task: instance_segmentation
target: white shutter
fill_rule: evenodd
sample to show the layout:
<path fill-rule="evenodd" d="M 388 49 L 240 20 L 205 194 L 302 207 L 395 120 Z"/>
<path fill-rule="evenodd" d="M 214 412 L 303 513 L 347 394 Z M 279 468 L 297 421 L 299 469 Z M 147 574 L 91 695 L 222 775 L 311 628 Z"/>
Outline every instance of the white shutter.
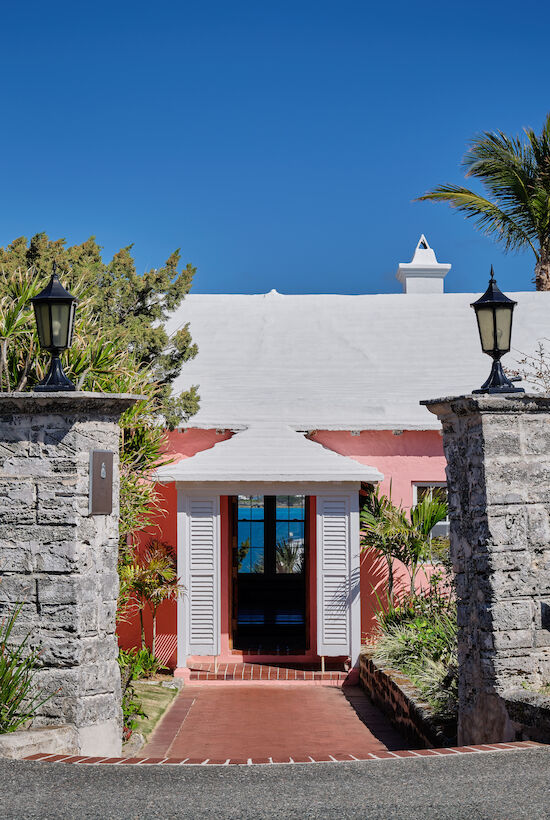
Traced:
<path fill-rule="evenodd" d="M 350 613 L 351 609 L 350 546 L 350 498 L 346 496 L 317 496 L 317 622 L 318 626 L 317 651 L 320 656 L 334 656 L 349 655 L 351 651 Z"/>
<path fill-rule="evenodd" d="M 185 546 L 187 571 L 186 595 L 188 599 L 187 618 L 188 653 L 192 655 L 218 655 L 219 625 L 219 567 L 220 555 L 219 532 L 219 498 L 215 496 L 198 496 L 188 495 L 186 507 L 187 527 L 187 537 Z"/>

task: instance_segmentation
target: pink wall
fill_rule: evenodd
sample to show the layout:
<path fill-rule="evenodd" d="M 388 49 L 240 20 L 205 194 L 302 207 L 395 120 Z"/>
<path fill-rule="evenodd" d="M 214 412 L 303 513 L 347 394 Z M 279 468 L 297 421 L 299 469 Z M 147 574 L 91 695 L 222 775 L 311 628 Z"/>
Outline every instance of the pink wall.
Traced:
<path fill-rule="evenodd" d="M 363 464 L 376 467 L 384 476 L 381 486 L 382 492 L 389 494 L 391 481 L 392 500 L 395 504 L 401 504 L 408 509 L 412 504 L 412 486 L 414 482 L 435 481 L 445 481 L 445 460 L 443 452 L 442 439 L 438 431 L 405 431 L 400 435 L 395 435 L 390 431 L 363 431 L 357 436 L 345 431 L 319 431 L 310 437 L 329 449 L 351 458 Z"/>
<path fill-rule="evenodd" d="M 172 431 L 167 433 L 167 453 L 174 458 L 175 462 L 191 457 L 197 453 L 211 448 L 216 444 L 232 437 L 234 433 L 228 432 L 219 433 L 215 430 L 205 430 L 192 428 L 184 431 Z"/>
<path fill-rule="evenodd" d="M 441 437 L 437 431 L 406 431 L 397 437 L 390 431 L 363 431 L 359 436 L 343 431 L 318 431 L 311 438 L 334 451 L 380 470 L 385 475 L 381 487 L 383 492 L 389 493 L 391 481 L 393 502 L 409 508 L 412 503 L 412 485 L 416 482 L 445 481 L 445 463 Z M 376 600 L 373 589 L 383 592 L 386 576 L 382 560 L 363 554 L 361 566 L 361 625 L 363 638 L 372 633 Z M 229 657 L 230 616 L 229 611 L 229 587 L 231 555 L 227 496 L 221 498 L 222 587 L 221 592 L 221 650 L 223 656 Z M 183 432 L 175 431 L 167 434 L 167 450 L 178 462 L 231 437 L 233 433 L 218 433 L 214 430 L 191 429 Z M 159 486 L 165 512 L 139 539 L 143 547 L 153 537 L 175 545 L 177 536 L 176 495 L 175 484 Z M 312 499 L 309 533 L 311 548 L 308 578 L 310 608 L 310 657 L 316 655 L 315 498 Z M 176 603 L 168 602 L 161 606 L 158 616 L 158 633 L 168 648 L 165 653 L 172 668 L 176 662 Z M 136 616 L 128 623 L 120 624 L 118 628 L 119 644 L 126 648 L 139 645 L 139 622 Z M 405 567 L 397 568 L 397 574 L 403 585 L 409 584 Z M 146 609 L 145 620 L 148 641 L 151 634 L 151 617 Z"/>

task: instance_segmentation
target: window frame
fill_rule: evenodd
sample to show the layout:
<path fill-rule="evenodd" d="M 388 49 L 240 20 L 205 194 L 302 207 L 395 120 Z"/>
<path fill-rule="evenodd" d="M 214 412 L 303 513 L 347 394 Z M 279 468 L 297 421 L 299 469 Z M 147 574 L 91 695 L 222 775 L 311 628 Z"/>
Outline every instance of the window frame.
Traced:
<path fill-rule="evenodd" d="M 448 486 L 446 481 L 412 481 L 412 506 L 418 505 L 418 488 L 445 488 L 447 491 L 447 499 L 448 497 Z M 445 519 L 437 524 L 435 526 L 430 533 L 430 539 L 433 537 L 439 537 L 448 538 L 450 531 L 450 522 L 448 512 Z"/>

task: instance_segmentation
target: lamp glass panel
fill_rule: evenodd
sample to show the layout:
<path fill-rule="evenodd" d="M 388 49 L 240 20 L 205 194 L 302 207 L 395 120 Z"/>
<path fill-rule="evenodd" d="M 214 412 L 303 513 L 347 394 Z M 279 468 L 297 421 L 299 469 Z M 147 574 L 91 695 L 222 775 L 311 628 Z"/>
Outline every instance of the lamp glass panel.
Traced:
<path fill-rule="evenodd" d="M 50 320 L 49 311 L 49 306 L 43 303 L 35 304 L 34 307 L 40 346 L 43 348 L 47 348 L 51 346 Z"/>
<path fill-rule="evenodd" d="M 480 307 L 476 312 L 482 348 L 483 352 L 487 353 L 491 353 L 495 348 L 493 308 L 489 307 Z"/>
<path fill-rule="evenodd" d="M 513 306 L 496 307 L 496 331 L 497 349 L 501 352 L 507 352 L 510 350 L 511 336 L 512 314 Z"/>
<path fill-rule="evenodd" d="M 76 302 L 72 302 L 70 306 L 69 332 L 68 333 L 67 346 L 70 347 L 72 343 L 72 339 L 74 327 L 74 322 L 76 307 Z"/>
<path fill-rule="evenodd" d="M 52 326 L 51 330 L 52 338 L 52 346 L 62 348 L 67 347 L 69 331 L 69 320 L 71 311 L 71 307 L 70 303 L 60 303 L 51 303 Z"/>

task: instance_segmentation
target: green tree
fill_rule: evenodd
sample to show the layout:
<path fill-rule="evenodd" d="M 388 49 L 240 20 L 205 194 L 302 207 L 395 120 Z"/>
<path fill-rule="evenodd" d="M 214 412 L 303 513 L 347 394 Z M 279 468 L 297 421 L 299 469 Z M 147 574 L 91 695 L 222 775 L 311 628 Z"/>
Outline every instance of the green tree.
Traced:
<path fill-rule="evenodd" d="M 143 617 L 143 609 L 148 606 L 152 615 L 152 654 L 155 655 L 158 608 L 163 601 L 170 600 L 176 600 L 183 592 L 183 588 L 178 579 L 173 551 L 169 546 L 157 540 L 153 540 L 141 555 L 135 555 L 132 561 L 122 565 L 120 569 L 121 593 L 125 600 L 125 609 L 137 608 L 139 613 L 142 649 L 146 649 L 145 631 Z"/>
<path fill-rule="evenodd" d="M 372 549 L 378 551 L 386 561 L 388 573 L 388 601 L 392 606 L 394 595 L 394 561 L 399 560 L 406 566 L 410 577 L 410 594 L 414 597 L 416 576 L 421 565 L 430 558 L 430 540 L 433 527 L 446 518 L 448 509 L 446 502 L 437 497 L 426 496 L 407 513 L 404 509 L 393 504 L 390 497 L 381 494 L 377 486 L 366 498 L 360 513 L 361 531 L 361 541 L 363 549 Z"/>
<path fill-rule="evenodd" d="M 485 132 L 473 138 L 463 160 L 466 176 L 480 180 L 487 193 L 487 197 L 461 186 L 450 184 L 441 185 L 421 196 L 419 200 L 443 201 L 472 218 L 481 232 L 496 239 L 508 251 L 530 248 L 535 256 L 534 282 L 537 290 L 550 290 L 550 112 L 539 135 L 529 128 L 524 129 L 526 137 L 506 135 L 502 132 Z"/>
<path fill-rule="evenodd" d="M 119 250 L 110 262 L 103 262 L 100 247 L 93 236 L 81 244 L 67 247 L 64 239 L 50 240 L 44 232 L 30 238 L 19 237 L 4 248 L 0 248 L 0 298 L 8 293 L 11 278 L 28 269 L 45 285 L 51 273 L 53 262 L 57 263 L 57 271 L 64 285 L 85 298 L 90 321 L 100 330 L 103 339 L 116 339 L 117 345 L 130 351 L 136 364 L 147 367 L 150 380 L 157 384 L 156 401 L 161 407 L 166 426 L 173 427 L 197 411 L 199 398 L 196 386 L 176 397 L 171 396 L 171 385 L 180 372 L 184 363 L 196 355 L 197 347 L 193 344 L 188 323 L 179 329 L 169 338 L 164 327 L 168 315 L 178 307 L 190 289 L 195 269 L 190 263 L 180 269 L 180 252 L 176 249 L 161 268 L 148 270 L 141 275 L 137 273 L 130 245 Z"/>

